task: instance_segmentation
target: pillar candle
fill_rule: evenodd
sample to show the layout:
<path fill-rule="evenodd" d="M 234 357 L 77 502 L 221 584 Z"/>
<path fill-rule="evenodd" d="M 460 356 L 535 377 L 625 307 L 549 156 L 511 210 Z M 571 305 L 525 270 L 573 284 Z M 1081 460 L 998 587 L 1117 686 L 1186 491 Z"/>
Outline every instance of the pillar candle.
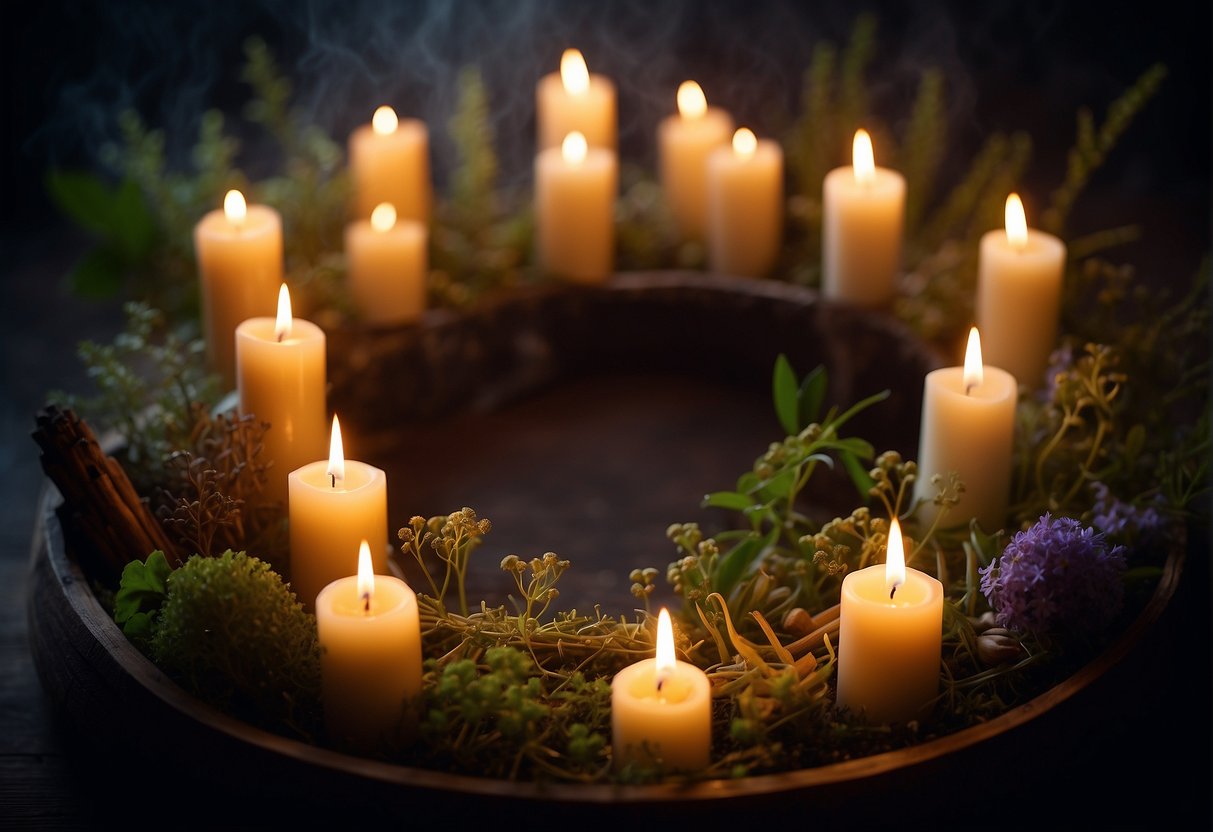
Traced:
<path fill-rule="evenodd" d="M 200 281 L 204 339 L 210 368 L 219 375 L 229 390 L 235 385 L 235 357 L 234 334 L 239 324 L 249 318 L 274 315 L 276 293 L 283 280 L 284 261 L 281 217 L 277 211 L 266 205 L 248 205 L 240 191 L 232 190 L 226 194 L 223 209 L 208 212 L 194 228 L 194 242 Z"/>
<path fill-rule="evenodd" d="M 277 317 L 255 317 L 242 322 L 236 329 L 235 340 L 238 400 L 240 414 L 252 414 L 269 425 L 263 442 L 262 459 L 270 463 L 267 490 L 272 498 L 286 504 L 287 480 L 291 470 L 323 454 L 326 410 L 326 338 L 322 329 L 312 322 L 292 317 L 289 294 L 286 285 L 280 287 Z"/>
<path fill-rule="evenodd" d="M 537 145 L 539 151 L 551 148 L 559 148 L 568 134 L 575 131 L 582 134 L 590 147 L 598 147 L 615 150 L 617 142 L 616 88 L 611 80 L 599 74 L 591 74 L 580 51 L 576 49 L 566 49 L 562 56 L 559 73 L 550 73 L 541 78 L 536 88 L 536 118 L 538 138 Z"/>
<path fill-rule="evenodd" d="M 711 685 L 704 671 L 675 657 L 672 627 L 668 611 L 663 608 L 659 615 L 656 658 L 642 660 L 619 671 L 612 680 L 611 689 L 612 749 L 614 766 L 619 767 L 633 761 L 645 766 L 660 765 L 664 771 L 697 771 L 709 765 L 711 750 Z"/>
<path fill-rule="evenodd" d="M 906 182 L 899 172 L 875 166 L 871 140 L 866 131 L 858 130 L 853 145 L 853 165 L 834 169 L 827 174 L 823 183 L 823 269 L 822 286 L 824 298 L 867 307 L 887 306 L 894 298 L 901 262 Z"/>
<path fill-rule="evenodd" d="M 391 203 L 381 203 L 372 213 L 370 218 L 355 220 L 347 225 L 345 232 L 345 249 L 348 271 L 348 284 L 355 307 L 363 320 L 375 325 L 392 325 L 414 322 L 420 318 L 426 306 L 427 242 L 427 228 L 423 223 L 411 220 L 399 220 Z"/>
<path fill-rule="evenodd" d="M 707 223 L 707 158 L 716 147 L 728 147 L 734 124 L 731 115 L 723 109 L 708 106 L 703 91 L 695 81 L 685 81 L 679 87 L 676 97 L 678 113 L 664 118 L 658 125 L 658 173 L 663 195 L 680 234 L 685 239 L 704 239 Z"/>
<path fill-rule="evenodd" d="M 316 600 L 317 631 L 321 649 L 322 706 L 329 739 L 338 746 L 354 750 L 390 752 L 413 737 L 419 712 L 422 669 L 420 622 L 415 592 L 403 581 L 390 575 L 374 574 L 368 543 L 365 539 L 358 546 L 357 574 L 335 580 L 324 587 Z"/>
<path fill-rule="evenodd" d="M 370 124 L 361 125 L 351 135 L 349 141 L 349 167 L 354 196 L 354 214 L 356 218 L 369 218 L 375 207 L 385 202 L 393 205 L 399 217 L 428 224 L 432 205 L 432 185 L 429 157 L 428 129 L 424 122 L 416 119 L 399 119 L 392 107 L 382 106 L 376 110 Z"/>
<path fill-rule="evenodd" d="M 965 526 L 975 517 L 984 531 L 993 532 L 1005 526 L 1012 474 L 1014 427 L 1018 391 L 1016 379 L 1005 370 L 983 364 L 979 331 L 974 327 L 970 332 L 964 366 L 941 368 L 928 373 L 925 379 L 915 486 L 915 497 L 927 501 L 921 508 L 926 523 L 933 521 L 937 508 L 930 502 L 938 491 L 930 482 L 932 475 L 939 474 L 946 479 L 952 470 L 959 474 L 965 489 L 957 506 L 951 509 L 943 521 L 946 526 Z"/>
<path fill-rule="evenodd" d="M 1035 390 L 1046 383 L 1045 373 L 1050 355 L 1056 344 L 1059 322 L 1066 247 L 1060 239 L 1045 232 L 1028 228 L 1022 202 L 1016 193 L 1008 197 L 1005 212 L 1005 231 L 995 230 L 985 233 L 980 242 L 977 298 L 976 303 L 977 324 L 982 334 L 984 357 L 989 363 L 1009 371 L 1019 382 Z"/>
<path fill-rule="evenodd" d="M 904 550 L 898 519 L 892 518 L 885 564 L 879 564 L 846 575 L 841 588 L 837 664 L 837 706 L 845 707 L 875 723 L 902 722 L 924 715 L 939 689 L 944 596 L 942 584 L 936 578 L 904 565 Z"/>
<path fill-rule="evenodd" d="M 613 272 L 615 240 L 614 210 L 618 184 L 618 163 L 614 152 L 604 148 L 587 147 L 585 137 L 574 131 L 567 136 L 562 146 L 541 151 L 535 158 L 535 207 L 537 260 L 545 272 L 580 282 L 594 283 L 604 281 Z"/>
<path fill-rule="evenodd" d="M 289 531 L 291 584 L 300 602 L 309 610 L 313 609 L 318 594 L 326 585 L 349 573 L 348 552 L 356 551 L 360 539 L 372 541 L 373 567 L 378 574 L 386 573 L 388 532 L 387 509 L 387 482 L 385 471 L 364 462 L 345 459 L 339 421 L 334 414 L 328 459 L 307 463 L 289 474 Z"/>
<path fill-rule="evenodd" d="M 757 140 L 752 131 L 742 127 L 734 136 L 731 146 L 718 147 L 709 154 L 707 171 L 708 243 L 708 263 L 713 272 L 761 278 L 769 273 L 777 260 L 782 242 L 783 224 L 783 153 L 777 143 L 769 139 Z"/>

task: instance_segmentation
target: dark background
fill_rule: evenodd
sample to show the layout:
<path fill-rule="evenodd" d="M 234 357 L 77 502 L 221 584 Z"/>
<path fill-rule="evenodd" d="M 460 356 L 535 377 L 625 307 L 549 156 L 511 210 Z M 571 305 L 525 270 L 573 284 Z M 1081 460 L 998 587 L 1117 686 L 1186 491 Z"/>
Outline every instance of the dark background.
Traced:
<path fill-rule="evenodd" d="M 296 103 L 340 140 L 382 101 L 430 123 L 439 188 L 452 154 L 443 132 L 459 67 L 476 62 L 489 84 L 504 178 L 524 181 L 531 167 L 534 80 L 555 68 L 565 46 L 582 48 L 591 70 L 611 76 L 619 86 L 621 150 L 626 160 L 652 167 L 655 121 L 673 109 L 673 89 L 686 77 L 698 79 L 710 98 L 762 133 L 777 133 L 793 112 L 812 45 L 824 40 L 843 46 L 860 9 L 879 14 L 874 111 L 896 129 L 924 66 L 945 70 L 951 149 L 944 171 L 956 176 L 989 131 L 1027 129 L 1036 144 L 1023 189 L 1028 204 L 1044 202 L 1063 174 L 1078 107 L 1090 106 L 1100 121 L 1108 104 L 1154 62 L 1166 63 L 1170 74 L 1074 209 L 1076 233 L 1134 221 L 1142 225 L 1143 240 L 1126 251 L 1150 285 L 1183 285 L 1210 249 L 1210 4 L 1168 1 L 1128 6 L 1056 2 L 924 3 L 498 2 L 56 2 L 5 5 L 0 24 L 3 99 L 0 103 L 0 292 L 1 371 L 0 549 L 0 714 L 7 729 L 0 752 L 0 825 L 18 822 L 71 826 L 114 820 L 113 796 L 130 773 L 56 722 L 41 695 L 25 646 L 23 580 L 40 472 L 28 430 L 48 387 L 75 389 L 83 382 L 72 355 L 77 339 L 112 334 L 118 317 L 113 303 L 85 303 L 66 294 L 60 281 L 85 241 L 62 223 L 41 190 L 47 167 L 94 168 L 122 107 L 136 106 L 152 126 L 165 128 L 170 159 L 184 164 L 203 109 L 220 107 L 247 143 L 241 161 L 254 176 L 274 167 L 264 145 L 240 118 L 242 42 L 251 33 L 265 37 L 297 85 Z M 1159 642 L 1168 648 L 1145 667 L 1149 692 L 1111 712 L 1106 731 L 1041 750 L 1039 771 L 991 771 L 992 780 L 1025 783 L 1020 795 L 955 822 L 981 826 L 1034 822 L 1065 828 L 1210 828 L 1209 549 L 1203 540 L 1191 556 L 1186 584 Z"/>

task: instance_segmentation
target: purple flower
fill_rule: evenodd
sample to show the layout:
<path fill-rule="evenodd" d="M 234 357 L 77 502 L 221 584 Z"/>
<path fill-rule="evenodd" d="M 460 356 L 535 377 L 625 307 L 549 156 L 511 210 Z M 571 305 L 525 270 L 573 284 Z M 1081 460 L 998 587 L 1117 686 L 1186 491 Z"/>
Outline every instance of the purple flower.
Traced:
<path fill-rule="evenodd" d="M 1053 518 L 1047 513 L 1028 530 L 1018 532 L 997 559 L 987 567 L 980 569 L 982 591 L 989 603 L 999 625 L 1042 637 L 1056 637 L 1060 639 L 1096 633 L 1105 628 L 1115 619 L 1123 603 L 1123 575 L 1126 565 L 1123 546 L 1108 548 L 1104 535 L 1070 518 Z"/>
<path fill-rule="evenodd" d="M 1096 481 L 1091 486 L 1096 501 L 1092 509 L 1093 513 L 1092 522 L 1093 526 L 1108 535 L 1129 541 L 1143 542 L 1156 540 L 1163 529 L 1163 517 L 1153 505 L 1142 508 L 1123 501 L 1116 497 L 1104 483 Z"/>

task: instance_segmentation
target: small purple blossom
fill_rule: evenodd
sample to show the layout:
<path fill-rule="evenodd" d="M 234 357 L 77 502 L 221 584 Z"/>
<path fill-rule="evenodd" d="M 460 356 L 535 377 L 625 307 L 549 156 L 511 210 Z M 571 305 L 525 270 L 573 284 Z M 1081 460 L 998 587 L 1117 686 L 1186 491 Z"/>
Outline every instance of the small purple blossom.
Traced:
<path fill-rule="evenodd" d="M 1121 500 L 1115 496 L 1105 484 L 1097 481 L 1092 484 L 1091 488 L 1095 496 L 1092 521 L 1093 526 L 1109 536 L 1126 538 L 1130 540 L 1144 539 L 1152 540 L 1161 532 L 1163 525 L 1163 517 L 1154 506 L 1148 506 L 1143 509 Z"/>
<path fill-rule="evenodd" d="M 981 570 L 981 589 L 992 608 L 998 625 L 1037 635 L 1061 638 L 1095 633 L 1107 627 L 1121 610 L 1124 591 L 1122 579 L 1126 564 L 1123 546 L 1108 547 L 1104 535 L 1070 518 L 1051 518 L 1047 512 L 1031 528 L 1017 533 L 997 560 Z"/>

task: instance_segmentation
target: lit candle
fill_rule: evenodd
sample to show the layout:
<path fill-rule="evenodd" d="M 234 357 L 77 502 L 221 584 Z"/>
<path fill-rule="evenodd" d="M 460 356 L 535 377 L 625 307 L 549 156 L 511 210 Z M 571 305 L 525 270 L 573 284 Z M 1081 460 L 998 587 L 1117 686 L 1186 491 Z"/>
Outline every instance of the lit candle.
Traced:
<path fill-rule="evenodd" d="M 975 326 L 970 333 L 963 367 L 941 368 L 928 373 L 925 379 L 915 486 L 915 497 L 926 501 L 921 510 L 928 523 L 934 518 L 937 508 L 931 502 L 937 491 L 930 481 L 936 473 L 947 479 L 950 472 L 957 472 L 965 487 L 957 506 L 949 511 L 946 521 L 948 526 L 965 526 L 975 517 L 984 531 L 991 532 L 1004 528 L 1012 474 L 1014 426 L 1018 390 L 1015 378 L 1005 370 L 983 364 L 980 337 Z"/>
<path fill-rule="evenodd" d="M 368 219 L 375 207 L 384 202 L 392 204 L 400 218 L 429 224 L 432 200 L 432 185 L 429 157 L 428 130 L 424 122 L 416 119 L 400 119 L 391 107 L 381 106 L 374 113 L 370 124 L 361 125 L 351 135 L 349 141 L 349 167 L 354 196 L 355 218 Z"/>
<path fill-rule="evenodd" d="M 415 593 L 404 581 L 389 575 L 375 574 L 367 540 L 360 541 L 356 575 L 340 578 L 326 585 L 316 600 L 317 631 L 321 649 L 322 702 L 327 733 L 333 744 L 350 749 L 390 752 L 413 737 L 420 708 L 422 660 L 419 615 Z"/>
<path fill-rule="evenodd" d="M 704 239 L 707 225 L 707 158 L 716 147 L 727 147 L 735 126 L 730 114 L 719 107 L 709 107 L 701 87 L 695 81 L 684 81 L 676 93 L 677 113 L 664 118 L 658 125 L 658 163 L 659 179 L 666 202 L 683 239 Z"/>
<path fill-rule="evenodd" d="M 398 220 L 394 206 L 384 202 L 375 208 L 369 219 L 356 220 L 347 225 L 345 232 L 345 249 L 348 271 L 348 283 L 354 304 L 363 320 L 371 324 L 390 325 L 418 321 L 426 307 L 427 229 L 423 223 L 410 220 Z"/>
<path fill-rule="evenodd" d="M 292 317 L 289 292 L 285 284 L 280 285 L 277 317 L 255 317 L 241 322 L 235 333 L 237 387 L 240 414 L 254 414 L 259 421 L 267 423 L 261 459 L 269 462 L 267 493 L 274 499 L 284 504 L 287 497 L 287 477 L 292 470 L 323 453 L 326 409 L 326 339 L 323 330 L 312 322 Z"/>
<path fill-rule="evenodd" d="M 235 359 L 234 334 L 238 325 L 249 318 L 273 315 L 276 294 L 284 278 L 282 224 L 279 212 L 266 205 L 248 205 L 240 191 L 232 190 L 226 194 L 223 208 L 208 212 L 194 228 L 194 243 L 200 279 L 203 328 L 209 366 L 218 374 L 229 389 L 235 385 Z"/>
<path fill-rule="evenodd" d="M 749 128 L 740 128 L 734 135 L 731 147 L 717 147 L 708 157 L 707 182 L 708 229 L 708 263 L 713 272 L 753 277 L 765 276 L 775 264 L 782 243 L 783 221 L 783 153 L 777 143 L 768 139 L 758 140 Z"/>
<path fill-rule="evenodd" d="M 825 298 L 861 306 L 878 307 L 887 305 L 894 297 L 901 259 L 906 183 L 901 173 L 876 166 L 870 137 L 866 131 L 858 130 L 853 141 L 853 165 L 836 168 L 827 174 L 823 183 L 823 270 L 822 287 Z"/>
<path fill-rule="evenodd" d="M 977 324 L 981 330 L 986 361 L 1011 373 L 1017 381 L 1035 390 L 1046 383 L 1045 374 L 1049 357 L 1056 344 L 1059 322 L 1066 247 L 1060 239 L 1045 232 L 1028 228 L 1023 205 L 1017 194 L 1012 193 L 1006 201 L 1005 229 L 986 232 L 980 240 L 977 298 L 976 302 Z"/>
<path fill-rule="evenodd" d="M 694 771 L 702 769 L 710 763 L 711 741 L 711 699 L 710 682 L 702 669 L 675 658 L 672 627 L 668 611 L 663 608 L 659 615 L 655 658 L 642 660 L 618 672 L 612 681 L 611 705 L 614 764 L 619 767 L 633 761 L 645 766 L 659 765 L 665 771 Z"/>
<path fill-rule="evenodd" d="M 589 146 L 615 150 L 617 141 L 616 89 L 613 81 L 601 75 L 590 73 L 582 53 L 576 49 L 566 49 L 562 55 L 559 73 L 550 73 L 541 78 L 536 88 L 536 118 L 538 137 L 538 151 L 553 148 L 559 149 L 567 135 L 572 132 L 581 132 Z"/>
<path fill-rule="evenodd" d="M 885 562 L 846 575 L 841 588 L 837 664 L 837 706 L 847 708 L 876 723 L 900 722 L 923 716 L 939 689 L 944 595 L 942 584 L 932 576 L 905 566 L 903 542 L 897 517 L 892 518 Z"/>
<path fill-rule="evenodd" d="M 334 414 L 328 459 L 307 463 L 289 474 L 289 521 L 291 585 L 305 609 L 311 610 L 319 592 L 331 582 L 348 574 L 348 563 L 342 554 L 356 550 L 359 540 L 371 540 L 374 569 L 378 573 L 386 573 L 388 532 L 386 475 L 383 470 L 363 462 L 345 459 L 339 421 Z"/>
<path fill-rule="evenodd" d="M 571 132 L 561 146 L 540 151 L 535 160 L 535 218 L 537 260 L 545 272 L 580 282 L 601 282 L 613 272 L 615 240 L 614 209 L 618 185 L 618 165 L 615 153 L 605 148 L 588 147 L 584 136 L 577 132 Z"/>

